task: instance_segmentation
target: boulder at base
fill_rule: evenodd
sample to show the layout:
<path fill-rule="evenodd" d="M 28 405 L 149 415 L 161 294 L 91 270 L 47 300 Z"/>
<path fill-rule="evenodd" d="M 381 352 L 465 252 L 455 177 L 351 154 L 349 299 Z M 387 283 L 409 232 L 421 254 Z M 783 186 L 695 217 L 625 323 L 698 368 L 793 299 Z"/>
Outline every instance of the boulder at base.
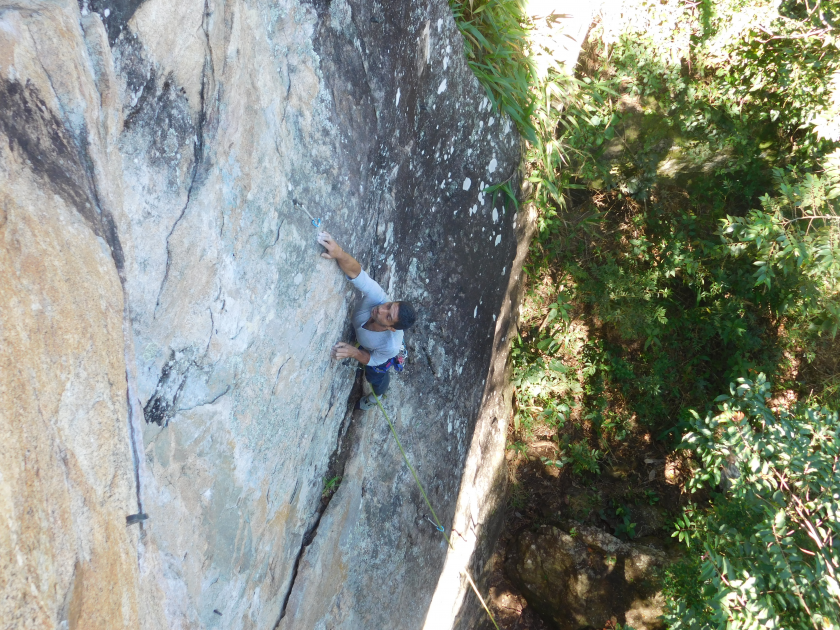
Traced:
<path fill-rule="evenodd" d="M 508 551 L 506 572 L 533 607 L 561 630 L 603 629 L 610 622 L 618 622 L 639 630 L 657 630 L 665 627 L 659 618 L 663 611 L 664 601 L 656 577 L 656 569 L 665 565 L 667 558 L 663 552 L 646 546 L 624 542 L 595 528 L 576 525 L 573 536 L 555 527 L 543 526 L 535 532 L 526 532 L 513 541 Z"/>

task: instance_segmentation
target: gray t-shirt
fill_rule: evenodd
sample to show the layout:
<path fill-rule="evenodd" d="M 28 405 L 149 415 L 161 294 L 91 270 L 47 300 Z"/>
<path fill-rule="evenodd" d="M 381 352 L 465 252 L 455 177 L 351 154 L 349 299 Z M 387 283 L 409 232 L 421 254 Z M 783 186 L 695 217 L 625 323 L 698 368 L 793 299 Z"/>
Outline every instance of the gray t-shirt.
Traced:
<path fill-rule="evenodd" d="M 357 340 L 361 346 L 370 352 L 370 360 L 368 365 L 373 366 L 381 365 L 397 355 L 403 342 L 403 330 L 376 332 L 363 328 L 364 324 L 370 319 L 372 308 L 389 301 L 388 297 L 381 287 L 363 270 L 358 276 L 350 281 L 364 296 L 352 316 L 352 323 L 355 329 Z"/>

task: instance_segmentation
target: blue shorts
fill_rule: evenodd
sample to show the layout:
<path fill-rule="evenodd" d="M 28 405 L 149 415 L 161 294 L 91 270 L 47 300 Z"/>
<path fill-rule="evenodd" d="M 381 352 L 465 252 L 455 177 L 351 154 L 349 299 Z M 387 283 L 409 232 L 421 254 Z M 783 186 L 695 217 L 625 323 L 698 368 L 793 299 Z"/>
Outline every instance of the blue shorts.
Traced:
<path fill-rule="evenodd" d="M 390 382 L 390 371 L 380 372 L 376 372 L 365 365 L 365 377 L 368 382 L 377 396 L 382 396 L 388 389 Z"/>

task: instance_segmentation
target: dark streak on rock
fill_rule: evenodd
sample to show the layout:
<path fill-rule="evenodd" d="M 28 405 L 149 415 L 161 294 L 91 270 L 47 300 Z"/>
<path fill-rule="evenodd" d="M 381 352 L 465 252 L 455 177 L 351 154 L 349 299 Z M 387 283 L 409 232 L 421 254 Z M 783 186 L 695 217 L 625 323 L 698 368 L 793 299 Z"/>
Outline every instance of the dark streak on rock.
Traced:
<path fill-rule="evenodd" d="M 283 368 L 287 364 L 291 357 L 288 357 L 279 368 L 276 375 L 273 387 L 272 388 L 272 396 L 273 396 L 276 390 L 277 385 L 279 381 L 280 374 Z"/>
<path fill-rule="evenodd" d="M 117 39 L 137 9 L 142 4 L 144 0 L 78 0 L 80 10 L 84 10 L 86 4 L 89 11 L 93 11 L 100 15 L 107 31 L 110 45 L 113 47 Z M 108 15 L 105 15 L 107 9 Z"/>
<path fill-rule="evenodd" d="M 264 248 L 263 253 L 263 257 L 267 251 L 271 248 L 275 246 L 279 240 L 280 231 L 285 220 L 283 217 L 279 222 L 274 240 L 273 242 Z M 279 211 L 278 214 L 279 216 Z"/>
<path fill-rule="evenodd" d="M 194 366 L 193 361 L 176 358 L 176 353 L 172 350 L 169 360 L 163 367 L 154 393 L 147 403 L 144 408 L 144 417 L 147 424 L 155 423 L 162 427 L 166 427 L 171 419 L 178 411 L 177 401 L 186 381 L 187 372 Z"/>
<path fill-rule="evenodd" d="M 211 308 L 208 307 L 208 311 L 210 315 L 210 333 L 206 347 L 205 346 L 204 356 L 206 356 L 210 346 L 214 332 L 215 325 L 214 316 Z"/>
<path fill-rule="evenodd" d="M 17 81 L 3 79 L 0 83 L 0 133 L 6 136 L 10 151 L 17 153 L 44 182 L 78 211 L 95 235 L 104 239 L 109 246 L 113 261 L 123 283 L 124 256 L 114 220 L 109 212 L 101 208 L 95 184 L 92 164 L 87 151 L 87 139 L 83 129 L 80 139 L 75 140 L 60 119 L 51 111 L 34 86 L 28 82 L 24 85 Z"/>
<path fill-rule="evenodd" d="M 422 348 L 423 353 L 428 363 L 430 369 L 433 374 L 435 373 L 435 368 L 430 354 L 425 344 Z"/>

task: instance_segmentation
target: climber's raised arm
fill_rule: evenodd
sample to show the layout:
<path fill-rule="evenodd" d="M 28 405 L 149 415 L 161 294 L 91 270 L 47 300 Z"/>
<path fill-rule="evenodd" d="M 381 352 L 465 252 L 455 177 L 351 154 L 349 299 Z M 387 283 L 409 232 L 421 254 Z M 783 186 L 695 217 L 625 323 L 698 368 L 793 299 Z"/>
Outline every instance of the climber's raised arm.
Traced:
<path fill-rule="evenodd" d="M 336 260 L 341 270 L 351 279 L 355 279 L 361 272 L 361 264 L 341 248 L 329 233 L 325 232 L 320 232 L 317 237 L 317 242 L 327 250 L 320 256 L 324 258 Z"/>

